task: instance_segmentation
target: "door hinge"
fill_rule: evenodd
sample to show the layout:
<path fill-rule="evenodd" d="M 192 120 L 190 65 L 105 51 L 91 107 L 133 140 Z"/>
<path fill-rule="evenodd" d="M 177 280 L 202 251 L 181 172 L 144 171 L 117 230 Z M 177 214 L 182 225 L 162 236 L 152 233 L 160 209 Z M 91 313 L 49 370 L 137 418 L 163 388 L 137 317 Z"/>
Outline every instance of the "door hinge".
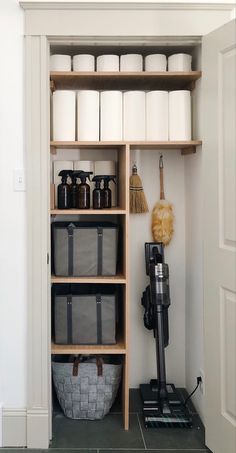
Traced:
<path fill-rule="evenodd" d="M 49 264 L 49 253 L 47 253 L 47 264 Z"/>

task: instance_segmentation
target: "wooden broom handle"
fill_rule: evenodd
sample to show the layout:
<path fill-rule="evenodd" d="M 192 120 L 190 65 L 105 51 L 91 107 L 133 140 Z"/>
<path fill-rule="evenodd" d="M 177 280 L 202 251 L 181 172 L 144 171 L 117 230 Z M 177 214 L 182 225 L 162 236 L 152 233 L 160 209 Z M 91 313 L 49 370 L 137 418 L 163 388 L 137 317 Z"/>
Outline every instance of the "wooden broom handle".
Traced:
<path fill-rule="evenodd" d="M 165 199 L 164 190 L 164 182 L 163 165 L 163 157 L 161 154 L 159 161 L 160 180 L 160 199 L 163 200 Z"/>

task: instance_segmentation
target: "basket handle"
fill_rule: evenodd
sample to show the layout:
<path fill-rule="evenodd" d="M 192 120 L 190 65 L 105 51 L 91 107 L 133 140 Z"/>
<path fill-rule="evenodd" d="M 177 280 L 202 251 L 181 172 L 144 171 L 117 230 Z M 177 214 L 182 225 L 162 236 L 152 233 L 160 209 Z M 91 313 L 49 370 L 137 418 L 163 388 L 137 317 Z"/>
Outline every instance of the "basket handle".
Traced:
<path fill-rule="evenodd" d="M 78 376 L 78 370 L 80 361 L 80 357 L 82 356 L 79 355 L 75 357 L 73 365 L 73 376 Z"/>
<path fill-rule="evenodd" d="M 100 357 L 96 357 L 97 372 L 97 376 L 102 376 L 103 374 L 103 359 Z M 73 365 L 73 376 L 78 376 L 78 371 L 81 358 L 81 355 L 77 355 L 79 356 L 75 357 Z"/>

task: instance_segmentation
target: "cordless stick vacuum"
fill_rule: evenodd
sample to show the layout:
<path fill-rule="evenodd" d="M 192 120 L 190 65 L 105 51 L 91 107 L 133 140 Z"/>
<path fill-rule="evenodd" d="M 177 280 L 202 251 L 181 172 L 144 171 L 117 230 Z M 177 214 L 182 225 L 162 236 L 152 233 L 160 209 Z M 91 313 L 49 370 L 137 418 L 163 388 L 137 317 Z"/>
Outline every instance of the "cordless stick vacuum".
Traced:
<path fill-rule="evenodd" d="M 140 388 L 143 405 L 144 422 L 146 427 L 192 427 L 192 420 L 183 400 L 177 391 L 174 384 L 166 384 L 165 348 L 169 343 L 168 314 L 168 308 L 170 305 L 169 282 L 169 271 L 168 266 L 164 261 L 164 248 L 162 243 L 145 243 L 146 272 L 150 279 L 150 284 L 143 293 L 142 304 L 145 308 L 144 319 L 144 325 L 149 330 L 153 330 L 156 346 L 157 379 L 152 379 L 149 384 L 141 384 Z"/>

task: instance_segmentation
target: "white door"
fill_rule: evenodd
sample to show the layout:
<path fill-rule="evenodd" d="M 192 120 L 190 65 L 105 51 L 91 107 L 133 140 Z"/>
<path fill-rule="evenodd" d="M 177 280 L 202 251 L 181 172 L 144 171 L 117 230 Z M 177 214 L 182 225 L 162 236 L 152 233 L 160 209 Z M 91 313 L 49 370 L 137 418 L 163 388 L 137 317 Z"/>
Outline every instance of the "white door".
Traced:
<path fill-rule="evenodd" d="M 236 453 L 236 131 L 236 24 L 234 20 L 203 38 L 202 116 L 203 131 L 204 201 L 204 332 L 205 338 L 205 407 L 206 445 L 215 453 Z"/>

